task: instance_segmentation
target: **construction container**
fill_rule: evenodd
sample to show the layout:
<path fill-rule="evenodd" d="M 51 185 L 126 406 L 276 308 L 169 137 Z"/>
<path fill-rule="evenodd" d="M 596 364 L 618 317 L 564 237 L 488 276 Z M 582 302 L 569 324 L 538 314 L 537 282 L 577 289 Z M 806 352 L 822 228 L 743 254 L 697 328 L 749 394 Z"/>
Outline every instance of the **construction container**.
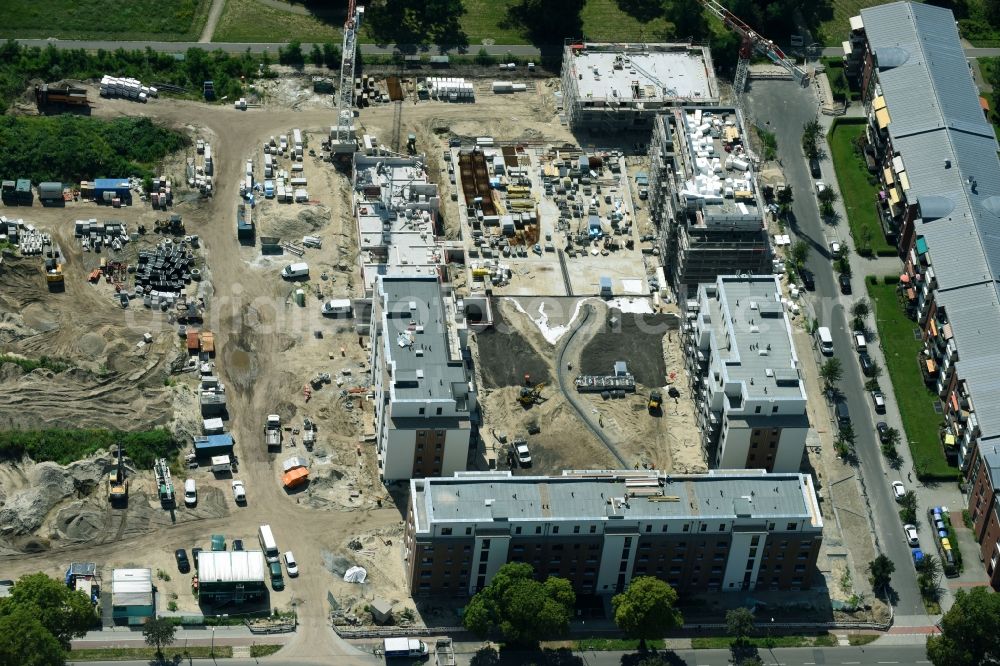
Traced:
<path fill-rule="evenodd" d="M 189 353 L 197 353 L 200 347 L 200 343 L 198 331 L 194 330 L 188 330 L 186 333 L 186 346 Z"/>
<path fill-rule="evenodd" d="M 513 85 L 511 82 L 501 81 L 494 81 L 492 84 L 492 89 L 494 93 L 509 93 L 513 92 Z"/>
<path fill-rule="evenodd" d="M 305 291 L 302 289 L 297 289 L 294 295 L 296 304 L 302 307 L 306 306 L 305 305 Z"/>

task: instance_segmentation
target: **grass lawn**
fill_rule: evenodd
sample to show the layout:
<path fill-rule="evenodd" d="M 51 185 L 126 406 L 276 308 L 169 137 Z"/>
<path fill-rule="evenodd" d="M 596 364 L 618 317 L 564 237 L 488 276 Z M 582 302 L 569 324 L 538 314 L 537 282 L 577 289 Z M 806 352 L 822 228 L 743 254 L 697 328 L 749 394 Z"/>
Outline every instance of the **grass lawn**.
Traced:
<path fill-rule="evenodd" d="M 754 637 L 749 639 L 751 645 L 758 648 L 766 648 L 772 645 L 777 648 L 821 646 L 830 647 L 838 645 L 836 637 L 828 633 L 816 635 L 800 635 L 761 637 Z M 693 649 L 729 649 L 734 638 L 730 636 L 718 636 L 716 637 L 696 637 L 691 639 Z"/>
<path fill-rule="evenodd" d="M 0 23 L 0 38 L 21 38 L 104 39 L 118 41 L 141 40 L 172 41 L 197 41 L 208 15 L 212 0 L 131 0 L 114 4 L 112 8 L 102 0 L 3 0 L 3 19 Z"/>
<path fill-rule="evenodd" d="M 884 283 L 874 284 L 867 282 L 869 297 L 874 307 L 879 340 L 885 355 L 888 374 L 891 380 L 904 428 L 903 438 L 908 441 L 916 472 L 920 478 L 937 478 L 955 480 L 958 471 L 946 463 L 939 437 L 939 428 L 943 418 L 934 411 L 936 395 L 925 386 L 916 357 L 922 349 L 922 342 L 915 338 L 913 332 L 918 325 L 906 316 L 897 299 L 896 285 Z"/>
<path fill-rule="evenodd" d="M 327 16 L 306 16 L 282 11 L 263 5 L 255 0 L 227 0 L 212 41 L 227 42 L 286 42 L 295 39 L 305 43 L 332 41 L 339 45 L 341 41 L 340 29 L 344 19 L 343 10 L 333 11 Z M 595 41 L 658 41 L 671 26 L 663 17 L 644 24 L 620 9 L 616 0 L 588 0 L 581 13 L 584 35 Z M 528 39 L 519 26 L 503 26 L 509 6 L 515 4 L 515 0 L 462 0 L 467 11 L 459 20 L 468 40 L 470 53 L 475 53 L 486 39 L 496 44 L 528 44 Z M 375 39 L 362 28 L 360 38 L 363 43 L 373 43 Z"/>
<path fill-rule="evenodd" d="M 872 643 L 880 637 L 880 634 L 851 634 L 847 636 L 850 646 L 863 646 Z"/>
<path fill-rule="evenodd" d="M 254 0 L 227 0 L 213 36 L 213 41 L 222 42 L 288 42 L 294 40 L 307 43 L 316 42 L 331 42 L 339 46 L 342 42 L 341 27 L 343 20 L 342 11 L 336 20 L 328 23 L 312 15 L 303 15 L 282 11 L 262 4 Z"/>
<path fill-rule="evenodd" d="M 897 252 L 885 239 L 878 216 L 875 200 L 877 187 L 869 183 L 868 178 L 869 174 L 862 158 L 856 155 L 852 141 L 856 137 L 863 134 L 865 130 L 865 119 L 858 119 L 858 122 L 840 120 L 834 124 L 828 137 L 828 142 L 850 228 L 856 247 L 863 246 L 867 236 L 869 246 L 875 254 L 882 256 L 896 256 Z"/>
<path fill-rule="evenodd" d="M 84 661 L 117 661 L 150 660 L 156 658 L 156 650 L 150 646 L 140 648 L 101 648 L 72 650 L 68 655 L 68 659 L 73 662 Z M 213 649 L 209 646 L 192 646 L 185 648 L 171 646 L 163 649 L 165 663 L 180 663 L 187 660 L 188 655 L 192 658 L 211 658 Z M 216 646 L 213 651 L 216 658 L 232 658 L 232 646 Z"/>
<path fill-rule="evenodd" d="M 581 651 L 589 650 L 594 651 L 636 651 L 639 647 L 639 639 L 599 638 L 591 638 L 575 641 L 573 649 Z M 664 648 L 665 642 L 660 639 L 646 641 L 646 648 L 652 650 L 659 650 Z"/>

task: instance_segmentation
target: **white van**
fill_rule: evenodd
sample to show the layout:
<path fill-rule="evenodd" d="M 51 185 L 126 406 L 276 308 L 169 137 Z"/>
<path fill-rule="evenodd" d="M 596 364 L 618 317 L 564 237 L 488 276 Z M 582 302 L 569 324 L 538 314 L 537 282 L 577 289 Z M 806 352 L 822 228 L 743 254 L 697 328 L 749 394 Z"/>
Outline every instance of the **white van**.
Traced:
<path fill-rule="evenodd" d="M 854 331 L 853 336 L 855 344 L 856 350 L 859 354 L 867 351 L 867 347 L 865 334 L 861 331 Z"/>
<path fill-rule="evenodd" d="M 260 525 L 258 534 L 260 546 L 268 563 L 279 562 L 280 554 L 277 545 L 269 525 Z"/>
<path fill-rule="evenodd" d="M 829 356 L 833 354 L 834 349 L 832 336 L 829 328 L 820 326 L 817 330 L 817 338 L 819 342 L 820 349 L 823 354 Z"/>
<path fill-rule="evenodd" d="M 428 648 L 426 643 L 417 639 L 410 639 L 403 637 L 396 638 L 384 638 L 384 656 L 387 658 L 399 657 L 420 658 L 424 657 L 428 655 Z"/>
<path fill-rule="evenodd" d="M 185 505 L 191 507 L 195 506 L 197 503 L 197 496 L 196 483 L 194 479 L 187 479 L 184 483 L 184 497 Z"/>
<path fill-rule="evenodd" d="M 303 277 L 308 277 L 309 273 L 308 263 L 303 262 L 291 264 L 282 269 L 281 276 L 286 279 L 291 279 Z"/>

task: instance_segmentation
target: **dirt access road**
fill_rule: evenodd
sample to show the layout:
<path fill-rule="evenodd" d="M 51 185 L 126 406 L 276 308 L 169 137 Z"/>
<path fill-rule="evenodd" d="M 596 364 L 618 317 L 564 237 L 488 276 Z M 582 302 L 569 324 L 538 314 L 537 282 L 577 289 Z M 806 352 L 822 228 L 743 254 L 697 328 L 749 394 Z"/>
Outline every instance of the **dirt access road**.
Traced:
<path fill-rule="evenodd" d="M 359 654 L 357 650 L 335 636 L 327 621 L 326 593 L 333 576 L 324 569 L 320 551 L 335 551 L 345 536 L 400 524 L 402 517 L 395 507 L 366 511 L 315 511 L 299 505 L 296 497 L 286 494 L 275 475 L 272 461 L 262 445 L 262 418 L 290 387 L 277 385 L 280 368 L 273 367 L 286 336 L 305 336 L 310 332 L 277 330 L 282 323 L 283 301 L 258 296 L 273 293 L 272 275 L 249 269 L 241 257 L 235 233 L 234 215 L 243 160 L 265 136 L 284 133 L 291 123 L 304 128 L 329 127 L 331 112 L 320 110 L 292 114 L 285 109 L 242 113 L 225 106 L 209 106 L 188 101 L 162 100 L 144 106 L 120 100 L 101 100 L 94 116 L 146 115 L 177 127 L 189 126 L 193 120 L 216 135 L 216 194 L 192 216 L 186 216 L 189 232 L 200 234 L 207 257 L 215 295 L 209 300 L 205 323 L 216 332 L 219 372 L 228 386 L 230 422 L 241 464 L 239 475 L 246 483 L 250 504 L 227 517 L 174 525 L 136 538 L 97 546 L 60 549 L 49 553 L 6 557 L 3 564 L 10 577 L 37 570 L 60 571 L 71 561 L 107 561 L 113 553 L 171 550 L 204 541 L 210 533 L 255 534 L 258 524 L 271 524 L 280 548 L 295 551 L 303 574 L 287 584 L 299 615 L 300 629 L 281 655 L 303 662 Z"/>

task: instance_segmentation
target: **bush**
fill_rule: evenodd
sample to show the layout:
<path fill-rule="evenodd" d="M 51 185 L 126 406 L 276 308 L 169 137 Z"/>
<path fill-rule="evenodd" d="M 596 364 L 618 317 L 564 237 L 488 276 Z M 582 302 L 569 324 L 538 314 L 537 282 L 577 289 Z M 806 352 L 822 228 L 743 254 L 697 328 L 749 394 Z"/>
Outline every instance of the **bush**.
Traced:
<path fill-rule="evenodd" d="M 883 277 L 883 283 L 886 285 L 894 285 L 899 283 L 899 275 L 887 275 Z"/>
<path fill-rule="evenodd" d="M 100 449 L 113 450 L 115 443 L 122 442 L 126 456 L 138 467 L 150 468 L 158 457 L 173 457 L 180 444 L 169 431 L 163 429 L 135 432 L 125 432 L 96 429 L 48 429 L 44 430 L 12 430 L 0 431 L 0 460 L 18 460 L 26 455 L 37 462 L 50 461 L 65 465 L 88 456 Z"/>
<path fill-rule="evenodd" d="M 22 358 L 6 354 L 0 354 L 0 366 L 6 363 L 12 363 L 19 366 L 25 372 L 31 372 L 37 369 L 42 368 L 49 370 L 56 373 L 60 373 L 68 369 L 70 365 L 61 359 L 53 358 L 44 355 L 37 359 Z"/>
<path fill-rule="evenodd" d="M 6 171 L 36 182 L 49 181 L 76 182 L 104 176 L 151 176 L 160 160 L 188 144 L 187 138 L 177 132 L 162 127 L 143 117 L 125 117 L 108 120 L 64 114 L 59 116 L 0 116 L 0 145 L 4 146 L 4 166 Z"/>

